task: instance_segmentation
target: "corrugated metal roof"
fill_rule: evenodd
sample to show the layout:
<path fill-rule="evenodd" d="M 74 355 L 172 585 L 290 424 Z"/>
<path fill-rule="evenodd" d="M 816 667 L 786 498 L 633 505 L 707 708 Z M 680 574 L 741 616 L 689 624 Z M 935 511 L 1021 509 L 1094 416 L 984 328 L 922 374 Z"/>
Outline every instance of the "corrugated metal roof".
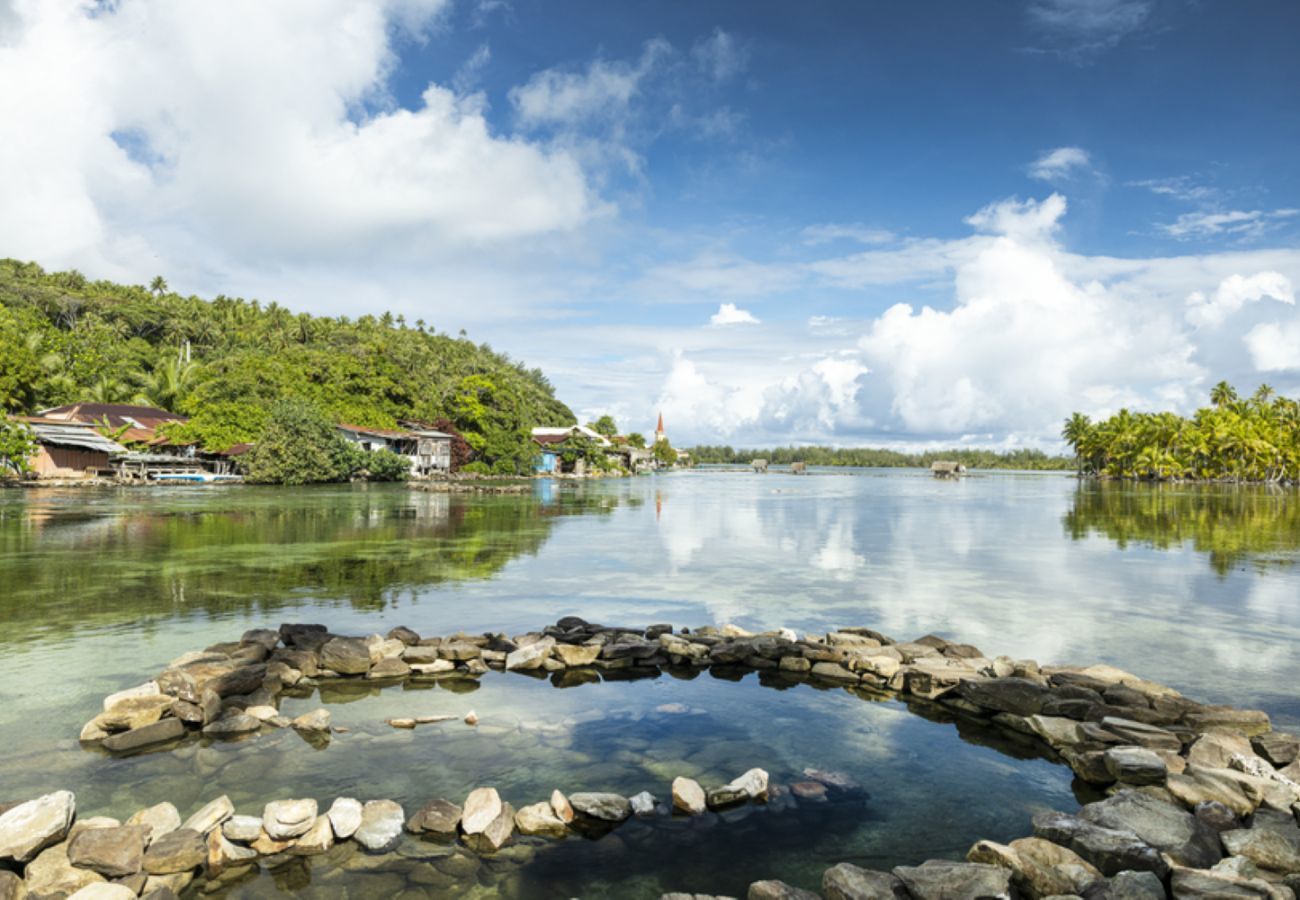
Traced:
<path fill-rule="evenodd" d="M 158 408 L 125 404 L 77 403 L 41 411 L 41 417 L 84 423 L 98 423 L 106 418 L 112 427 L 119 428 L 125 425 L 151 432 L 159 426 L 167 423 L 188 421 L 187 417 Z"/>
<path fill-rule="evenodd" d="M 100 434 L 88 425 L 66 422 L 52 422 L 48 420 L 27 419 L 27 424 L 40 443 L 58 446 L 74 447 L 106 453 L 112 455 L 125 453 L 126 449 L 117 443 Z"/>

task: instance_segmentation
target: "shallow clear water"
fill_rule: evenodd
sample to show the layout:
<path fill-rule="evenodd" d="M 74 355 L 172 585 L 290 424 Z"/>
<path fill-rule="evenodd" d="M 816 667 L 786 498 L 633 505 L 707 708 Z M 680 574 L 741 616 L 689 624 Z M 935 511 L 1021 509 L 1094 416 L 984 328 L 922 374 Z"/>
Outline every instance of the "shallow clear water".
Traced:
<path fill-rule="evenodd" d="M 933 631 L 999 653 L 1051 662 L 1112 662 L 1203 699 L 1265 708 L 1284 727 L 1299 723 L 1300 519 L 1294 496 L 1258 490 L 1081 486 L 1062 476 L 995 474 L 942 483 L 920 472 L 864 472 L 807 476 L 694 473 L 577 485 L 540 483 L 528 497 L 463 497 L 372 487 L 311 489 L 198 488 L 0 491 L 0 801 L 68 786 L 85 812 L 121 815 L 166 798 L 186 812 L 222 792 L 248 813 L 273 796 L 392 797 L 411 811 L 436 795 L 459 800 L 475 785 L 492 784 L 516 806 L 544 799 L 552 788 L 666 793 L 677 773 L 716 784 L 758 765 L 786 784 L 808 766 L 844 771 L 866 788 L 829 804 L 776 803 L 688 823 L 666 817 L 638 821 L 600 839 L 511 852 L 532 859 L 519 869 L 494 860 L 469 873 L 446 863 L 446 849 L 414 844 L 390 859 L 333 856 L 235 884 L 231 897 L 309 889 L 323 896 L 498 893 L 513 896 L 653 896 L 670 888 L 742 894 L 749 880 L 776 876 L 811 887 L 836 860 L 883 866 L 963 853 L 974 839 L 1019 837 L 1034 811 L 1076 805 L 1069 771 L 999 738 L 936 720 L 931 710 L 840 690 L 764 687 L 754 673 L 736 684 L 707 674 L 556 688 L 548 682 L 490 672 L 472 693 L 419 685 L 324 696 L 337 723 L 351 728 L 319 749 L 286 732 L 117 760 L 81 749 L 75 735 L 106 693 L 137 683 L 183 652 L 283 621 L 317 621 L 343 633 L 367 633 L 405 624 L 424 634 L 537 628 L 569 613 L 608 623 L 738 624 L 753 628 L 868 625 L 904 639 Z M 477 729 L 455 721 L 402 732 L 383 725 L 386 716 L 466 712 L 473 707 L 483 722 Z M 290 714 L 318 706 L 319 697 L 285 700 Z"/>

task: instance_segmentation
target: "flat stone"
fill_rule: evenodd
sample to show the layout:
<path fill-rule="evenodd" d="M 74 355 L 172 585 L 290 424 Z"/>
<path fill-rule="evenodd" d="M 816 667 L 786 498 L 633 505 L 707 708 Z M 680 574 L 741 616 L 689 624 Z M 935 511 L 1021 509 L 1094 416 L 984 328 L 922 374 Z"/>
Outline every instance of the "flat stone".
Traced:
<path fill-rule="evenodd" d="M 1259 898 L 1263 900 L 1280 900 L 1280 896 L 1270 890 L 1269 885 L 1262 881 L 1246 881 L 1234 876 L 1212 874 L 1208 872 L 1185 868 L 1174 869 L 1171 881 L 1172 895 L 1179 900 L 1234 900 L 1238 898 Z"/>
<path fill-rule="evenodd" d="M 1103 827 L 1131 831 L 1143 841 L 1167 853 L 1178 864 L 1199 868 L 1209 868 L 1222 857 L 1217 834 L 1186 811 L 1162 800 L 1134 790 L 1125 790 L 1103 801 L 1086 805 L 1080 810 L 1079 817 Z"/>
<path fill-rule="evenodd" d="M 363 806 L 359 801 L 353 798 L 342 797 L 335 800 L 326 814 L 331 823 L 336 839 L 343 840 L 352 837 L 360 826 L 362 820 Z"/>
<path fill-rule="evenodd" d="M 57 791 L 17 805 L 0 816 L 0 861 L 11 860 L 21 863 L 33 859 L 41 850 L 64 839 L 71 827 L 76 808 L 74 795 L 68 791 Z"/>
<path fill-rule="evenodd" d="M 1082 742 L 1084 738 L 1080 724 L 1072 719 L 1064 717 L 1038 714 L 1026 717 L 1026 723 L 1032 732 L 1055 749 L 1070 747 Z"/>
<path fill-rule="evenodd" d="M 102 704 L 103 711 L 108 712 L 125 701 L 141 698 L 148 698 L 161 696 L 162 692 L 158 683 L 152 680 L 141 685 L 116 692 L 105 697 Z"/>
<path fill-rule="evenodd" d="M 404 825 L 405 815 L 400 805 L 391 800 L 372 800 L 363 805 L 361 822 L 353 837 L 362 847 L 372 852 L 385 852 L 392 849 L 400 841 Z"/>
<path fill-rule="evenodd" d="M 1100 724 L 1103 729 L 1130 744 L 1155 750 L 1170 750 L 1174 752 L 1181 752 L 1182 742 L 1174 733 L 1160 727 L 1122 718 L 1107 716 L 1102 719 Z"/>
<path fill-rule="evenodd" d="M 860 676 L 838 663 L 832 662 L 815 662 L 811 668 L 811 677 L 832 681 L 851 683 L 861 681 Z"/>
<path fill-rule="evenodd" d="M 124 884 L 104 882 L 88 885 L 79 889 L 69 896 L 68 900 L 134 900 L 137 896 L 136 891 Z"/>
<path fill-rule="evenodd" d="M 1153 751 L 1138 747 L 1114 747 L 1106 750 L 1104 756 L 1107 769 L 1116 780 L 1127 784 L 1140 785 L 1163 784 L 1168 773 L 1164 760 Z"/>
<path fill-rule="evenodd" d="M 782 881 L 772 880 L 764 880 L 750 884 L 747 891 L 746 900 L 821 900 L 820 896 L 814 892 L 791 886 Z"/>
<path fill-rule="evenodd" d="M 146 826 L 119 826 L 117 827 L 93 828 L 80 831 L 69 841 L 67 851 L 69 860 L 73 866 L 91 869 L 108 878 L 124 877 L 141 870 L 147 831 Z"/>
<path fill-rule="evenodd" d="M 1190 765 L 1185 773 L 1167 775 L 1165 786 L 1176 799 L 1191 808 L 1203 803 L 1218 803 L 1230 809 L 1238 816 L 1250 815 L 1256 806 L 1242 789 L 1239 774 L 1225 769 L 1209 769 Z"/>
<path fill-rule="evenodd" d="M 400 679 L 409 676 L 412 671 L 411 667 L 400 658 L 386 657 L 373 665 L 366 674 L 366 678 L 373 680 L 394 679 Z"/>
<path fill-rule="evenodd" d="M 262 832 L 262 818 L 248 815 L 233 815 L 221 825 L 221 832 L 226 839 L 241 843 L 250 843 L 258 838 Z"/>
<path fill-rule="evenodd" d="M 440 658 L 456 661 L 465 661 L 480 658 L 482 651 L 478 645 L 464 641 L 448 641 L 439 645 L 438 650 Z"/>
<path fill-rule="evenodd" d="M 540 802 L 520 808 L 515 815 L 516 827 L 522 835 L 550 838 L 564 838 L 567 833 L 566 824 L 555 813 L 549 802 Z"/>
<path fill-rule="evenodd" d="M 1293 763 L 1300 755 L 1300 739 L 1292 735 L 1275 732 L 1270 732 L 1252 738 L 1251 743 L 1254 750 L 1276 768 L 1283 768 Z"/>
<path fill-rule="evenodd" d="M 1300 873 L 1300 828 L 1291 814 L 1260 809 L 1254 816 L 1251 827 L 1221 832 L 1220 837 L 1225 849 L 1232 855 L 1244 857 L 1263 869 L 1283 874 Z"/>
<path fill-rule="evenodd" d="M 507 655 L 505 661 L 505 667 L 507 671 L 526 671 L 540 669 L 552 650 L 556 645 L 554 638 L 546 637 L 518 648 Z"/>
<path fill-rule="evenodd" d="M 974 863 L 965 863 L 942 860 L 930 860 L 917 867 L 896 867 L 892 872 L 904 885 L 914 900 L 956 900 L 961 897 L 983 900 L 1011 900 L 1010 886 L 1011 872 L 998 866 Z"/>
<path fill-rule="evenodd" d="M 961 697 L 983 708 L 1026 717 L 1041 713 L 1044 704 L 1050 695 L 1048 690 L 1037 682 L 1024 678 L 1008 677 L 965 681 L 958 690 Z"/>
<path fill-rule="evenodd" d="M 594 664 L 600 653 L 600 644 L 555 644 L 551 650 L 551 655 L 569 667 L 588 666 Z"/>
<path fill-rule="evenodd" d="M 752 768 L 725 786 L 729 789 L 741 791 L 751 800 L 765 801 L 768 796 L 769 776 L 767 772 L 760 768 Z"/>
<path fill-rule="evenodd" d="M 1271 723 L 1266 713 L 1258 710 L 1248 710 L 1225 706 L 1203 706 L 1187 712 L 1183 717 L 1183 721 L 1190 727 L 1198 731 L 1206 731 L 1212 729 L 1222 729 L 1236 731 L 1248 737 L 1264 734 L 1271 730 Z"/>
<path fill-rule="evenodd" d="M 706 796 L 704 790 L 695 780 L 679 776 L 673 780 L 671 788 L 674 809 L 684 812 L 690 815 L 699 815 L 706 811 Z"/>
<path fill-rule="evenodd" d="M 1011 869 L 1018 885 L 1025 887 L 1031 896 L 1040 897 L 1083 894 L 1088 887 L 1102 879 L 1102 873 L 1071 850 L 1041 838 L 1034 837 L 1015 840 L 1008 846 L 989 841 L 978 841 L 966 856 L 971 862 L 992 864 Z"/>
<path fill-rule="evenodd" d="M 406 825 L 407 830 L 416 833 L 426 832 L 446 836 L 454 836 L 457 832 L 462 813 L 461 807 L 445 799 L 435 799 L 427 804 L 408 819 Z"/>
<path fill-rule="evenodd" d="M 1104 827 L 1074 816 L 1056 812 L 1048 812 L 1033 816 L 1033 831 L 1036 836 L 1070 849 L 1097 868 L 1103 875 L 1112 876 L 1126 870 L 1153 872 L 1162 877 L 1167 873 L 1168 869 L 1157 850 L 1144 842 L 1132 831 Z"/>
<path fill-rule="evenodd" d="M 1121 871 L 1109 880 L 1105 896 L 1106 900 L 1165 900 L 1166 895 L 1163 883 L 1153 872 Z"/>
<path fill-rule="evenodd" d="M 503 805 L 501 798 L 495 788 L 475 788 L 467 797 L 462 809 L 461 826 L 464 832 L 471 835 L 480 833 L 500 816 Z"/>
<path fill-rule="evenodd" d="M 827 798 L 827 786 L 818 781 L 799 781 L 790 784 L 790 790 L 792 795 L 799 800 L 809 802 L 825 802 Z"/>
<path fill-rule="evenodd" d="M 163 875 L 190 871 L 204 864 L 208 857 L 206 841 L 203 835 L 197 831 L 185 827 L 161 836 L 152 841 L 144 853 L 142 869 L 150 875 Z"/>
<path fill-rule="evenodd" d="M 22 879 L 18 874 L 7 870 L 0 869 L 0 900 L 27 900 L 28 894 Z"/>
<path fill-rule="evenodd" d="M 236 713 L 216 720 L 205 726 L 202 730 L 204 735 L 212 737 L 232 737 L 259 731 L 263 724 L 261 720 L 246 713 Z"/>
<path fill-rule="evenodd" d="M 502 802 L 500 813 L 481 830 L 473 834 L 466 834 L 464 838 L 467 847 L 479 853 L 494 853 L 507 843 L 514 833 L 516 812 L 510 804 Z"/>
<path fill-rule="evenodd" d="M 74 867 L 69 861 L 66 844 L 56 844 L 41 851 L 25 867 L 23 880 L 28 896 L 34 898 L 65 897 L 88 885 L 105 882 L 105 877 L 89 869 Z"/>
<path fill-rule="evenodd" d="M 1186 757 L 1189 764 L 1204 768 L 1227 769 L 1233 757 L 1239 755 L 1254 755 L 1253 747 L 1249 739 L 1241 735 L 1217 731 L 1203 734 L 1196 739 L 1189 748 Z"/>
<path fill-rule="evenodd" d="M 306 856 L 323 854 L 333 846 L 335 838 L 330 820 L 327 815 L 318 815 L 311 826 L 295 843 L 290 852 L 295 855 Z"/>
<path fill-rule="evenodd" d="M 221 829 L 215 829 L 207 835 L 207 871 L 209 876 L 216 875 L 229 866 L 249 863 L 258 857 L 258 852 L 251 847 L 233 843 L 225 837 Z"/>
<path fill-rule="evenodd" d="M 309 733 L 321 733 L 330 731 L 331 721 L 331 714 L 326 708 L 319 708 L 294 718 L 291 722 L 291 726 L 296 730 Z"/>
<path fill-rule="evenodd" d="M 182 829 L 193 830 L 205 835 L 234 814 L 234 808 L 228 796 L 222 795 L 202 807 L 192 815 L 181 825 Z"/>
<path fill-rule="evenodd" d="M 107 737 L 102 741 L 102 746 L 112 752 L 123 753 L 169 742 L 183 737 L 186 733 L 185 725 L 177 718 L 165 718 L 152 723 Z"/>
<path fill-rule="evenodd" d="M 297 837 L 305 833 L 314 823 L 318 813 L 317 803 L 313 798 L 276 800 L 265 804 L 262 822 L 266 834 L 274 840 L 284 840 Z"/>
<path fill-rule="evenodd" d="M 573 822 L 576 814 L 566 796 L 557 789 L 553 791 L 549 801 L 552 810 L 561 821 L 567 824 Z"/>
<path fill-rule="evenodd" d="M 327 669 L 341 675 L 362 675 L 369 671 L 372 663 L 369 647 L 364 640 L 358 638 L 334 637 L 321 646 L 319 652 L 319 664 L 321 668 Z"/>
<path fill-rule="evenodd" d="M 580 792 L 569 795 L 568 799 L 573 808 L 580 814 L 603 821 L 612 822 L 621 822 L 631 816 L 631 807 L 627 798 L 617 794 L 605 792 Z"/>
<path fill-rule="evenodd" d="M 812 662 L 803 656 L 785 656 L 780 659 L 778 666 L 780 670 L 797 673 L 806 673 L 810 671 L 812 667 Z"/>
<path fill-rule="evenodd" d="M 902 888 L 902 883 L 890 873 L 861 868 L 848 863 L 840 863 L 824 872 L 822 883 L 822 891 L 826 900 L 895 900 Z"/>
<path fill-rule="evenodd" d="M 744 802 L 749 798 L 745 790 L 726 786 L 709 790 L 706 794 L 706 803 L 708 808 L 716 810 L 734 806 Z"/>

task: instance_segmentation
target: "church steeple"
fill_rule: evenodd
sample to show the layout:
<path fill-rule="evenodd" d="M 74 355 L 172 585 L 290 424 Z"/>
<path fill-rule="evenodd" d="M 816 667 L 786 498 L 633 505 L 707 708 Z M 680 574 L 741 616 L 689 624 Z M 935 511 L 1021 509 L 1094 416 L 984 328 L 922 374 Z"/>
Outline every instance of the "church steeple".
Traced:
<path fill-rule="evenodd" d="M 655 433 L 657 441 L 665 436 L 665 431 L 662 413 L 661 410 L 658 415 L 658 421 Z"/>

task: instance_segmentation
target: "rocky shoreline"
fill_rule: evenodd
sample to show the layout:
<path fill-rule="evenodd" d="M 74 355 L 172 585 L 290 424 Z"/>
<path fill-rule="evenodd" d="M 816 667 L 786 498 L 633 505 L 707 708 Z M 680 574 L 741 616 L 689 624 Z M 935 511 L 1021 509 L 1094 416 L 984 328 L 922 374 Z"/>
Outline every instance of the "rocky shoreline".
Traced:
<path fill-rule="evenodd" d="M 1031 834 L 1006 845 L 978 840 L 963 861 L 938 860 L 881 873 L 842 863 L 825 871 L 821 895 L 838 900 L 869 898 L 1057 897 L 1110 898 L 1253 897 L 1294 900 L 1300 880 L 1300 739 L 1274 732 L 1265 713 L 1197 703 L 1169 688 L 1106 665 L 1081 668 L 986 656 L 976 648 L 931 635 L 904 643 L 867 628 L 845 628 L 819 636 L 800 636 L 786 629 L 756 635 L 738 628 L 608 627 L 568 617 L 537 632 L 513 637 L 495 634 L 424 637 L 405 627 L 363 638 L 333 635 L 322 625 L 285 625 L 184 655 L 148 683 L 106 698 L 103 711 L 81 731 L 84 744 L 117 754 L 166 750 L 187 740 L 236 738 L 277 727 L 293 727 L 311 741 L 328 741 L 334 732 L 324 707 L 290 721 L 277 712 L 280 696 L 306 696 L 337 678 L 396 684 L 412 679 L 473 679 L 495 670 L 549 678 L 560 686 L 651 676 L 663 670 L 710 670 L 723 677 L 755 671 L 766 685 L 783 686 L 806 681 L 927 704 L 1033 743 L 1107 797 L 1073 811 L 1035 815 Z M 648 790 L 631 798 L 605 793 L 560 794 L 515 809 L 490 787 L 474 788 L 460 804 L 439 797 L 409 816 L 394 801 L 337 799 L 323 814 L 314 799 L 270 799 L 259 817 L 237 816 L 226 798 L 218 798 L 183 822 L 175 808 L 142 810 L 123 823 L 104 819 L 75 820 L 75 798 L 65 790 L 9 807 L 0 817 L 0 899 L 55 896 L 165 898 L 194 884 L 206 889 L 344 846 L 369 854 L 393 854 L 405 838 L 438 848 L 432 870 L 450 860 L 519 860 L 567 835 L 597 836 L 637 816 L 686 816 L 753 803 L 805 802 L 820 792 L 857 789 L 832 773 L 806 773 L 809 781 L 777 786 L 762 769 L 751 769 L 728 784 L 706 788 L 686 778 L 674 779 L 663 802 Z M 775 880 L 750 886 L 752 900 L 819 897 Z"/>

